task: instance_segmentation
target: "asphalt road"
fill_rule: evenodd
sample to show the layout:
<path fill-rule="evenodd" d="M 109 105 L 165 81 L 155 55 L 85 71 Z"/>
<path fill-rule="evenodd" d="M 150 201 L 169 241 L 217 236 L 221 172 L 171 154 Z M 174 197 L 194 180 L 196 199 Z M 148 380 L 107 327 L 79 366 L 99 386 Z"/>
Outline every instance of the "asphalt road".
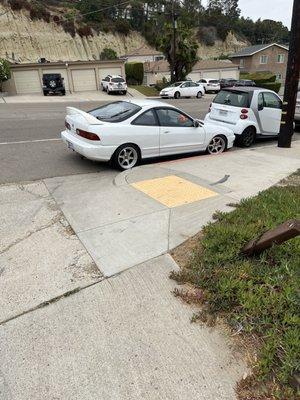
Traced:
<path fill-rule="evenodd" d="M 65 109 L 68 105 L 85 110 L 89 110 L 106 103 L 104 102 L 92 102 L 74 103 L 62 103 L 0 104 L 0 183 L 20 182 L 67 175 L 104 171 L 110 168 L 107 164 L 81 159 L 79 155 L 67 149 L 60 139 L 60 133 L 64 128 Z M 195 118 L 204 118 L 214 95 L 207 95 L 203 99 L 182 99 L 176 100 L 172 99 L 164 101 L 174 104 Z"/>
<path fill-rule="evenodd" d="M 0 183 L 19 182 L 59 176 L 104 171 L 109 167 L 103 163 L 99 163 L 80 158 L 80 156 L 66 149 L 65 145 L 60 141 L 60 133 L 64 128 L 65 109 L 68 105 L 86 110 L 92 109 L 106 102 L 86 102 L 84 103 L 77 103 L 11 104 L 0 104 Z M 207 111 L 212 96 L 208 94 L 204 100 L 190 99 L 168 100 L 194 117 L 203 118 Z"/>

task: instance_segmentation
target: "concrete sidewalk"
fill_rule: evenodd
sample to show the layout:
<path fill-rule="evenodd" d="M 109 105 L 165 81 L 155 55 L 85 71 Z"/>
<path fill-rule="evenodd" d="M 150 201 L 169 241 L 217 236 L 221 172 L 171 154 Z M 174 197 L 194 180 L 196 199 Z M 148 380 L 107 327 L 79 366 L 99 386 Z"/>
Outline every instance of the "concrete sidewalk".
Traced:
<path fill-rule="evenodd" d="M 197 232 L 209 221 L 216 210 L 233 210 L 228 205 L 267 188 L 300 167 L 300 141 L 293 141 L 293 149 L 279 149 L 272 145 L 227 152 L 220 156 L 200 156 L 146 165 L 121 173 L 116 171 L 56 178 L 19 185 L 0 185 L 1 222 L 0 227 L 0 289 L 1 293 L 0 350 L 1 367 L 0 376 L 0 398 L 4 400 L 83 400 L 140 400 L 188 400 L 192 398 L 203 400 L 235 400 L 234 387 L 248 370 L 240 355 L 233 351 L 231 338 L 224 331 L 197 324 L 190 324 L 193 308 L 182 303 L 171 294 L 175 284 L 167 276 L 178 267 L 167 252 Z"/>

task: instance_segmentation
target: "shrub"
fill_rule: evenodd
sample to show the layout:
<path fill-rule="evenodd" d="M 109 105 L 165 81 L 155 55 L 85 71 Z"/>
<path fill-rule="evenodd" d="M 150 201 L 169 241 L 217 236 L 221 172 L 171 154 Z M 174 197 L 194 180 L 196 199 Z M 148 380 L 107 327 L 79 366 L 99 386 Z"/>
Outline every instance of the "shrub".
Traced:
<path fill-rule="evenodd" d="M 199 40 L 207 46 L 214 46 L 215 43 L 217 39 L 217 35 L 216 28 L 214 27 L 202 27 L 200 28 L 199 28 L 197 36 Z"/>
<path fill-rule="evenodd" d="M 262 82 L 258 85 L 257 83 L 257 85 L 263 88 L 275 91 L 277 93 L 278 93 L 281 87 L 281 83 L 279 82 Z"/>
<path fill-rule="evenodd" d="M 77 34 L 78 32 L 79 36 L 84 37 L 93 36 L 93 33 L 91 27 L 88 25 L 84 25 L 80 26 L 77 30 Z"/>
<path fill-rule="evenodd" d="M 164 76 L 163 80 L 157 81 L 155 85 L 156 90 L 159 91 L 160 91 L 165 88 L 169 86 L 170 84 L 170 83 Z"/>
<path fill-rule="evenodd" d="M 131 28 L 129 24 L 126 20 L 123 20 L 119 19 L 121 20 L 116 20 L 115 23 L 114 28 L 116 32 L 124 35 L 128 35 L 130 31 L 130 27 Z"/>
<path fill-rule="evenodd" d="M 128 84 L 136 85 L 136 84 L 140 85 L 143 83 L 144 73 L 144 68 L 143 63 L 139 62 L 129 62 L 131 63 L 126 63 L 125 66 L 126 77 Z"/>
<path fill-rule="evenodd" d="M 53 22 L 57 23 L 55 24 L 60 24 L 61 20 L 59 16 L 58 15 L 54 15 L 53 18 Z"/>
<path fill-rule="evenodd" d="M 3 59 L 0 59 L 0 92 L 2 89 L 2 83 L 7 80 L 10 79 L 11 75 L 10 68 L 10 64 L 7 60 Z"/>
<path fill-rule="evenodd" d="M 9 0 L 8 2 L 10 6 L 13 9 L 11 10 L 17 11 L 23 9 L 21 8 L 25 8 L 25 3 L 27 3 L 27 0 Z"/>
<path fill-rule="evenodd" d="M 39 5 L 37 6 L 31 7 L 30 12 L 30 18 L 33 20 L 41 19 L 49 23 L 50 21 L 50 13 L 43 7 Z"/>
<path fill-rule="evenodd" d="M 65 32 L 69 33 L 72 37 L 75 37 L 76 33 L 75 24 L 74 26 L 74 21 L 72 20 L 66 20 L 68 21 L 64 21 L 63 26 L 63 27 L 65 31 Z"/>
<path fill-rule="evenodd" d="M 110 48 L 104 48 L 100 54 L 100 60 L 114 60 L 118 58 L 116 51 Z"/>

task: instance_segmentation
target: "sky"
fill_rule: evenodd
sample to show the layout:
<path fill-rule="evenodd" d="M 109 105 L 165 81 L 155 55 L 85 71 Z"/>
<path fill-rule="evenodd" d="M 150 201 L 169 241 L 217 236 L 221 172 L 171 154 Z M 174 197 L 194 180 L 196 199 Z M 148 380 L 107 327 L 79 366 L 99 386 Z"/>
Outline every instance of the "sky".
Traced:
<path fill-rule="evenodd" d="M 241 16 L 248 17 L 256 21 L 258 18 L 265 19 L 271 19 L 282 22 L 286 26 L 290 29 L 291 21 L 292 10 L 293 0 L 239 0 L 239 7 L 241 10 Z M 207 0 L 203 0 L 202 4 L 206 6 Z"/>

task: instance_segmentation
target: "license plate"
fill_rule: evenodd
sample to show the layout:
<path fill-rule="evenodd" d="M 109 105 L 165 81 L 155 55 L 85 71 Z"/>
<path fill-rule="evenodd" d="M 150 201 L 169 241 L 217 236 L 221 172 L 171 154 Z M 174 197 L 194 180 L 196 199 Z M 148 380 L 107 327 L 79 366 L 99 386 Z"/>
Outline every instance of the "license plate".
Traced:
<path fill-rule="evenodd" d="M 219 114 L 223 116 L 227 116 L 227 111 L 225 110 L 219 110 Z"/>
<path fill-rule="evenodd" d="M 67 144 L 68 148 L 74 151 L 74 147 L 72 143 L 68 141 L 67 140 Z"/>

